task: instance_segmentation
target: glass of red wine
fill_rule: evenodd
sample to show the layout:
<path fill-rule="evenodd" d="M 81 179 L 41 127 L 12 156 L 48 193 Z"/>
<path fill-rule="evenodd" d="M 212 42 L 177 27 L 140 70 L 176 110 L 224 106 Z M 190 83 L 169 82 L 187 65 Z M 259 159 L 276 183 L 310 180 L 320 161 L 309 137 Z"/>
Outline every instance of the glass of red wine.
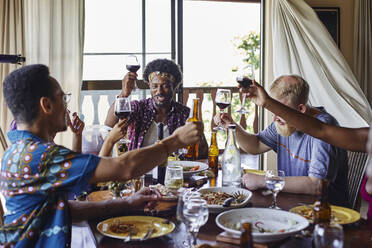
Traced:
<path fill-rule="evenodd" d="M 125 61 L 126 65 L 126 69 L 130 72 L 136 72 L 140 69 L 140 65 L 136 56 L 134 55 L 128 55 L 127 57 L 126 55 Z M 134 86 L 136 89 L 136 84 Z"/>
<path fill-rule="evenodd" d="M 114 106 L 115 115 L 120 119 L 127 119 L 129 116 L 131 112 L 131 106 L 130 99 L 126 97 L 120 97 L 118 96 L 115 101 L 115 108 Z M 130 140 L 126 139 L 127 138 L 123 138 L 118 142 L 123 143 L 130 143 Z"/>
<path fill-rule="evenodd" d="M 220 113 L 224 113 L 227 108 L 231 105 L 231 91 L 228 89 L 218 89 L 216 93 L 216 104 L 219 108 L 220 109 Z M 220 122 L 220 124 L 216 127 L 215 126 L 214 130 L 224 130 Z"/>
<path fill-rule="evenodd" d="M 254 66 L 255 65 L 249 64 L 238 71 L 238 76 L 237 74 L 236 80 L 243 88 L 247 88 L 252 85 L 252 81 L 255 79 Z M 241 114 L 247 114 L 249 111 L 245 108 L 245 104 L 246 94 L 243 94 L 243 97 L 241 103 L 241 107 L 237 112 Z"/>

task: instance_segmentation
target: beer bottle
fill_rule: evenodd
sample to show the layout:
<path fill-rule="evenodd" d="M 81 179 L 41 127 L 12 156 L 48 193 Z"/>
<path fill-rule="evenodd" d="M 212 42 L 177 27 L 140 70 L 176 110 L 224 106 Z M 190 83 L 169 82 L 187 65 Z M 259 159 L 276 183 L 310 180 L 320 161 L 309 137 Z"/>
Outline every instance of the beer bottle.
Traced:
<path fill-rule="evenodd" d="M 162 163 L 157 166 L 158 167 L 153 170 L 153 184 L 155 184 L 159 183 L 164 185 L 165 174 L 166 170 L 167 163 L 167 159 L 165 159 Z M 157 126 L 158 142 L 162 140 L 164 136 L 164 124 L 161 122 L 157 124 Z"/>
<path fill-rule="evenodd" d="M 251 223 L 243 221 L 241 224 L 241 231 L 242 231 L 240 239 L 240 247 L 243 248 L 252 248 L 254 247 L 253 244 Z"/>
<path fill-rule="evenodd" d="M 317 190 L 318 196 L 316 202 L 314 203 L 313 210 L 313 222 L 314 224 L 323 223 L 330 223 L 331 219 L 331 207 L 328 201 L 328 181 L 326 180 L 321 180 L 318 185 L 318 189 Z"/>
<path fill-rule="evenodd" d="M 195 122 L 199 121 L 199 110 L 198 106 L 199 102 L 199 98 L 195 98 L 194 100 L 193 98 L 192 112 L 190 112 L 190 118 L 186 121 L 189 122 Z M 194 160 L 198 159 L 199 156 L 198 151 L 199 144 L 197 142 L 196 144 L 188 146 L 187 149 L 187 153 L 185 156 L 187 160 Z"/>
<path fill-rule="evenodd" d="M 208 152 L 208 162 L 209 168 L 217 177 L 218 171 L 218 159 L 219 151 L 217 143 L 216 135 L 216 131 L 214 131 L 212 132 L 211 143 Z"/>

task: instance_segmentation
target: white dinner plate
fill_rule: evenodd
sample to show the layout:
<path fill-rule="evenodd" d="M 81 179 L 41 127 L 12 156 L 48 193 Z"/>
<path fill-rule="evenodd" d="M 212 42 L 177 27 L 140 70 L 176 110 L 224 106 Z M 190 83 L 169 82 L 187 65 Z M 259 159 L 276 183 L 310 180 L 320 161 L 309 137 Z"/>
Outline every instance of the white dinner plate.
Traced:
<path fill-rule="evenodd" d="M 200 172 L 208 169 L 208 164 L 202 162 L 192 161 L 168 161 L 168 166 L 171 165 L 178 165 L 183 167 L 184 168 L 194 168 L 195 166 L 199 167 L 197 170 L 193 171 L 185 171 L 184 169 L 183 173 L 184 177 L 188 177 L 192 175 L 193 174 L 198 173 Z"/>
<path fill-rule="evenodd" d="M 208 188 L 203 188 L 198 190 L 202 195 L 209 192 L 224 192 L 230 195 L 239 192 L 246 196 L 245 197 L 244 201 L 238 204 L 233 204 L 228 207 L 223 207 L 222 205 L 212 204 L 208 204 L 208 208 L 210 213 L 218 213 L 232 209 L 236 208 L 240 208 L 246 206 L 248 202 L 252 195 L 252 192 L 246 189 L 233 187 L 212 187 Z"/>
<path fill-rule="evenodd" d="M 307 227 L 309 223 L 305 218 L 297 214 L 291 213 L 287 211 L 264 208 L 243 208 L 226 211 L 217 216 L 216 221 L 217 226 L 218 226 L 227 232 L 233 234 L 240 236 L 241 233 L 239 225 L 242 220 L 246 220 L 252 224 L 252 235 L 254 242 L 258 242 L 261 243 L 277 241 L 285 238 L 299 232 Z M 258 228 L 264 229 L 265 232 L 260 232 Z"/>

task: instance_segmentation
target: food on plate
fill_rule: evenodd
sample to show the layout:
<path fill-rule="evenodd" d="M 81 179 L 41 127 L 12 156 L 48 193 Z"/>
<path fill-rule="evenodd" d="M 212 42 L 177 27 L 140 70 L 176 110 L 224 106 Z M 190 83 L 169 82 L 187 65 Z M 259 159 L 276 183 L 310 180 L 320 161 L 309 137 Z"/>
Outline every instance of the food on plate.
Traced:
<path fill-rule="evenodd" d="M 289 229 L 275 229 L 267 227 L 263 222 L 259 221 L 256 221 L 252 223 L 253 225 L 252 232 L 255 233 L 283 233 L 287 231 Z M 239 222 L 234 223 L 232 222 L 228 222 L 223 224 L 228 228 L 233 229 L 239 231 L 241 230 L 241 223 Z M 298 224 L 296 221 L 292 220 L 289 219 L 288 221 L 291 225 L 292 226 Z"/>
<path fill-rule="evenodd" d="M 169 188 L 161 184 L 156 184 L 158 185 L 150 185 L 150 188 L 154 188 L 158 190 L 162 196 L 164 200 L 175 200 L 177 199 L 177 195 Z"/>
<path fill-rule="evenodd" d="M 186 172 L 191 172 L 198 171 L 200 167 L 200 165 L 197 165 L 193 166 L 183 166 L 183 171 Z"/>
<path fill-rule="evenodd" d="M 123 223 L 119 221 L 115 221 L 109 225 L 109 230 L 114 233 L 120 233 L 118 234 L 128 233 L 132 233 L 130 234 L 135 235 L 138 233 L 138 229 L 134 223 Z"/>
<path fill-rule="evenodd" d="M 297 213 L 302 216 L 311 221 L 313 220 L 313 211 L 310 207 L 298 211 Z M 339 223 L 340 221 L 340 215 L 338 218 L 338 213 L 332 210 L 331 211 L 331 222 L 335 223 Z"/>
<path fill-rule="evenodd" d="M 237 204 L 244 201 L 246 197 L 244 194 L 239 194 L 239 197 L 237 194 L 233 196 L 234 195 L 229 194 L 225 192 L 205 192 L 200 196 L 205 200 L 206 200 L 208 205 L 223 205 L 224 202 L 229 198 L 230 198 L 234 197 L 234 200 L 231 204 L 232 205 Z M 234 196 L 238 196 L 238 198 L 235 197 Z"/>

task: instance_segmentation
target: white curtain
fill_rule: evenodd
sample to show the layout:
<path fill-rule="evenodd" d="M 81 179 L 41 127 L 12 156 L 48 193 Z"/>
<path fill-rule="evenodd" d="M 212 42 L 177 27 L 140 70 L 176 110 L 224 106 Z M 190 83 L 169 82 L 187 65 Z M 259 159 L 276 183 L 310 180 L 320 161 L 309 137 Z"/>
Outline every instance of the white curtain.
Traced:
<path fill-rule="evenodd" d="M 79 107 L 80 90 L 82 79 L 83 46 L 84 36 L 84 0 L 27 0 L 25 3 L 25 32 L 27 64 L 31 64 L 40 63 L 49 66 L 51 75 L 58 81 L 65 92 L 72 91 L 72 98 L 68 106 L 71 112 L 80 112 Z M 71 148 L 71 132 L 65 132 L 56 136 L 55 142 Z"/>
<path fill-rule="evenodd" d="M 322 106 L 339 121 L 340 125 L 348 127 L 359 127 L 368 126 L 371 121 L 371 108 L 348 64 L 325 27 L 320 21 L 313 9 L 302 0 L 272 0 L 273 63 L 274 75 L 275 78 L 284 74 L 296 74 L 300 75 L 308 81 L 310 85 L 310 103 L 314 106 Z"/>
<path fill-rule="evenodd" d="M 4 54 L 17 55 L 19 54 L 24 55 L 24 35 L 23 12 L 24 9 L 23 0 L 0 0 L 0 54 Z M 4 64 L 0 63 L 0 128 L 5 136 L 8 129 L 9 125 L 13 118 L 11 112 L 7 107 L 3 95 L 3 81 L 8 74 L 14 70 L 20 67 L 20 65 L 10 64 Z M 0 161 L 4 151 L 0 144 Z"/>
<path fill-rule="evenodd" d="M 372 103 L 372 0 L 355 0 L 354 17 L 354 71 L 361 87 L 367 97 L 370 104 Z"/>

